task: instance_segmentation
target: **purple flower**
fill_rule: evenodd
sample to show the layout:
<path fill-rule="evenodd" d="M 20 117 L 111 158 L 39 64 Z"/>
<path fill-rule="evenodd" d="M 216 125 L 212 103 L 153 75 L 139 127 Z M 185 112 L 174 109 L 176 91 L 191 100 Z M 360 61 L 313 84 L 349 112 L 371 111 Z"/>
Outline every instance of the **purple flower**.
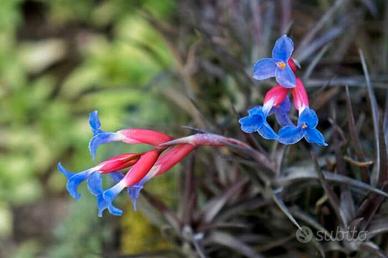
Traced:
<path fill-rule="evenodd" d="M 286 35 L 282 35 L 279 39 L 276 40 L 274 47 L 272 51 L 272 58 L 263 58 L 259 60 L 254 64 L 253 69 L 253 78 L 257 80 L 261 80 L 273 77 L 276 77 L 276 81 L 282 86 L 286 88 L 291 88 L 295 87 L 296 80 L 295 75 L 292 69 L 289 64 L 290 58 L 294 49 L 293 41 Z"/>
<path fill-rule="evenodd" d="M 278 136 L 278 142 L 285 144 L 295 144 L 303 138 L 305 138 L 307 142 L 317 144 L 321 146 L 327 146 L 323 134 L 317 130 L 316 127 L 318 123 L 318 118 L 314 110 L 309 108 L 305 108 L 302 112 L 299 117 L 297 126 L 292 125 L 288 125 L 280 129 Z"/>

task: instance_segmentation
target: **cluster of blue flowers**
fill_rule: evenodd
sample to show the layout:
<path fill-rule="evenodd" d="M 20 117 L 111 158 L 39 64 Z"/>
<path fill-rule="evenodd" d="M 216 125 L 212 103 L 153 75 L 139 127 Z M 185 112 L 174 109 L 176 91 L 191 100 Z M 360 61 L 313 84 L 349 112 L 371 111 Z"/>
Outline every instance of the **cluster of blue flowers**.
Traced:
<path fill-rule="evenodd" d="M 275 43 L 272 53 L 272 58 L 263 58 L 256 62 L 253 67 L 253 78 L 259 80 L 275 77 L 277 84 L 268 91 L 265 96 L 263 106 L 257 106 L 248 110 L 248 115 L 239 120 L 243 132 L 250 133 L 257 132 L 264 138 L 270 140 L 276 140 L 283 144 L 295 144 L 303 138 L 308 142 L 317 144 L 321 146 L 328 146 L 323 135 L 317 128 L 318 122 L 318 118 L 316 112 L 309 107 L 309 102 L 307 93 L 303 84 L 302 80 L 296 77 L 295 73 L 298 67 L 294 59 L 291 58 L 294 47 L 293 41 L 287 35 L 283 35 Z M 290 98 L 287 96 L 291 93 L 295 107 L 299 114 L 298 120 L 296 126 L 289 117 L 289 113 L 291 110 L 291 105 Z M 277 134 L 272 128 L 267 121 L 267 117 L 273 113 L 277 121 L 281 128 Z"/>

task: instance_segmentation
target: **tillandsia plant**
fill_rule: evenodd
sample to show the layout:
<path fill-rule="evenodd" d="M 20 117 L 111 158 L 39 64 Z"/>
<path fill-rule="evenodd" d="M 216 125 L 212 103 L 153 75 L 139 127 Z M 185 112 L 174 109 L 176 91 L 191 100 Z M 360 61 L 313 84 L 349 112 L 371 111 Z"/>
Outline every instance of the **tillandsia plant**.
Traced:
<path fill-rule="evenodd" d="M 310 143 L 314 143 L 325 147 L 327 144 L 322 133 L 317 130 L 318 118 L 315 111 L 309 107 L 309 102 L 307 93 L 303 84 L 302 80 L 295 75 L 298 66 L 295 60 L 291 57 L 294 49 L 294 45 L 292 40 L 286 35 L 282 35 L 275 43 L 272 53 L 272 58 L 263 58 L 256 62 L 253 67 L 253 78 L 259 80 L 276 77 L 277 84 L 265 94 L 263 106 L 257 106 L 248 110 L 248 116 L 244 117 L 239 120 L 242 130 L 247 133 L 257 132 L 264 138 L 270 140 L 276 140 L 284 144 L 295 144 L 303 138 Z M 291 92 L 294 105 L 299 114 L 297 125 L 292 122 L 288 115 L 291 109 L 290 99 L 287 95 Z M 277 121 L 282 128 L 276 133 L 268 123 L 267 118 L 271 114 L 275 115 Z"/>
<path fill-rule="evenodd" d="M 83 182 L 87 181 L 88 189 L 97 198 L 98 216 L 102 216 L 106 209 L 112 214 L 118 216 L 122 215 L 123 211 L 114 206 L 113 201 L 126 188 L 135 210 L 136 202 L 145 183 L 155 177 L 163 174 L 180 162 L 196 148 L 200 146 L 210 146 L 217 147 L 229 145 L 236 146 L 249 151 L 251 148 L 246 144 L 235 139 L 213 134 L 201 133 L 186 137 L 177 139 L 156 130 L 130 128 L 111 132 L 102 131 L 97 111 L 90 113 L 89 122 L 93 136 L 89 143 L 89 150 L 92 158 L 95 159 L 97 149 L 102 144 L 119 141 L 128 144 L 144 144 L 152 146 L 151 150 L 141 153 L 125 153 L 110 158 L 89 169 L 74 174 L 66 169 L 58 162 L 58 169 L 67 179 L 67 189 L 70 195 L 77 200 L 81 197 L 76 188 Z M 258 79 L 264 79 L 275 76 L 278 83 L 265 94 L 264 105 L 251 108 L 248 112 L 248 116 L 244 117 L 239 120 L 242 130 L 247 133 L 257 132 L 264 138 L 278 141 L 284 144 L 293 144 L 304 138 L 309 142 L 323 146 L 327 145 L 322 134 L 316 128 L 318 121 L 315 111 L 310 108 L 307 93 L 301 80 L 295 76 L 297 64 L 291 57 L 293 50 L 293 41 L 285 35 L 277 40 L 272 52 L 272 58 L 265 58 L 258 61 L 253 68 L 253 78 Z M 291 103 L 288 95 L 291 91 L 295 108 L 299 111 L 299 118 L 295 126 L 288 115 L 291 109 Z M 278 122 L 282 127 L 277 134 L 267 122 L 267 116 L 274 114 Z M 111 188 L 104 190 L 102 179 L 104 174 L 109 174 L 115 183 Z"/>
<path fill-rule="evenodd" d="M 104 210 L 108 209 L 111 214 L 116 215 L 121 215 L 122 211 L 113 205 L 113 201 L 122 190 L 126 187 L 135 209 L 136 207 L 136 201 L 144 184 L 153 177 L 164 173 L 180 161 L 194 149 L 196 145 L 188 144 L 182 144 L 167 149 L 167 147 L 160 147 L 160 144 L 170 141 L 172 137 L 157 131 L 142 129 L 126 129 L 115 132 L 106 132 L 100 129 L 101 125 L 99 120 L 97 111 L 93 111 L 90 115 L 89 121 L 93 136 L 89 144 L 90 155 L 94 158 L 99 145 L 115 141 L 120 141 L 129 144 L 145 144 L 153 146 L 154 148 L 143 153 L 127 153 L 112 157 L 102 162 L 96 166 L 78 173 L 72 173 L 68 171 L 59 163 L 58 166 L 59 171 L 65 175 L 68 180 L 67 185 L 67 190 L 74 199 L 80 199 L 80 194 L 76 191 L 80 183 L 87 181 L 89 190 L 97 199 L 98 211 L 98 215 L 102 216 Z M 102 175 L 109 173 L 116 183 L 112 188 L 104 191 L 102 187 Z M 128 170 L 127 174 L 122 173 L 121 170 Z"/>
<path fill-rule="evenodd" d="M 97 111 L 90 113 L 89 122 L 93 135 L 89 143 L 89 150 L 93 160 L 96 154 L 97 148 L 102 144 L 118 141 L 129 144 L 145 144 L 154 147 L 150 150 L 142 153 L 126 153 L 111 157 L 95 166 L 86 170 L 76 173 L 71 172 L 65 169 L 60 162 L 57 169 L 68 179 L 66 187 L 70 195 L 77 200 L 81 197 L 76 188 L 83 182 L 87 180 L 88 190 L 97 198 L 98 216 L 102 216 L 105 208 L 112 214 L 118 216 L 122 215 L 123 211 L 114 206 L 113 202 L 121 191 L 126 188 L 135 210 L 136 208 L 136 202 L 145 183 L 155 177 L 163 174 L 180 162 L 196 148 L 202 146 L 212 146 L 217 147 L 229 145 L 245 149 L 249 151 L 251 148 L 244 143 L 234 139 L 213 134 L 201 133 L 177 139 L 158 131 L 132 128 L 120 130 L 116 132 L 107 132 L 100 129 L 101 125 Z M 109 174 L 116 184 L 107 190 L 103 190 L 102 175 Z M 122 173 L 125 169 L 128 173 Z"/>

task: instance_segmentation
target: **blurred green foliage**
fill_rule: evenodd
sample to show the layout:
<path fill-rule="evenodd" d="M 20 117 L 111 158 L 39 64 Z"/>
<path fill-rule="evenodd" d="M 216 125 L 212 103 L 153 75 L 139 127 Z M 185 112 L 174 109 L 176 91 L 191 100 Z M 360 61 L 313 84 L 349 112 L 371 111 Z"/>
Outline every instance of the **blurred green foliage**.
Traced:
<path fill-rule="evenodd" d="M 163 41 L 155 30 L 142 17 L 140 10 L 149 11 L 159 18 L 167 18 L 174 9 L 174 1 L 135 1 L 117 0 L 96 2 L 91 0 L 67 0 L 37 1 L 2 0 L 0 8 L 0 111 L 0 217 L 7 221 L 0 224 L 0 235 L 6 235 L 12 232 L 10 209 L 41 200 L 51 196 L 60 196 L 64 191 L 65 180 L 56 170 L 56 162 L 62 160 L 70 170 L 80 170 L 93 164 L 88 153 L 87 145 L 90 134 L 87 119 L 88 113 L 93 110 L 99 110 L 104 129 L 113 130 L 134 124 L 138 127 L 154 124 L 164 124 L 169 120 L 167 107 L 147 84 L 151 80 L 161 72 L 171 66 L 171 58 Z M 64 243 L 52 249 L 52 257 L 87 257 L 84 252 L 74 247 L 88 239 L 80 248 L 98 253 L 101 241 L 99 232 L 92 232 L 95 237 L 89 238 L 84 235 L 98 224 L 95 209 L 86 206 L 95 205 L 90 200 L 74 205 L 71 215 L 58 230 L 57 237 Z M 25 248 L 21 248 L 15 257 L 26 257 L 24 253 L 33 253 L 40 250 L 40 246 L 26 241 Z M 33 11 L 38 13 L 43 10 L 44 22 L 38 26 L 31 25 L 35 20 L 27 20 L 28 15 L 35 17 Z M 105 156 L 114 150 L 109 147 L 107 152 L 99 154 Z M 75 219 L 80 222 L 75 226 L 70 222 Z M 39 10 L 28 9 L 32 5 Z M 57 30 L 61 33 L 51 33 Z"/>
<path fill-rule="evenodd" d="M 100 257 L 102 250 L 102 244 L 104 237 L 111 237 L 107 225 L 102 225 L 99 221 L 95 219 L 95 205 L 94 198 L 85 194 L 84 194 L 83 198 L 72 206 L 71 212 L 68 217 L 63 222 L 54 232 L 57 240 L 49 252 L 48 257 L 64 258 L 69 257 L 80 257 L 91 258 Z"/>

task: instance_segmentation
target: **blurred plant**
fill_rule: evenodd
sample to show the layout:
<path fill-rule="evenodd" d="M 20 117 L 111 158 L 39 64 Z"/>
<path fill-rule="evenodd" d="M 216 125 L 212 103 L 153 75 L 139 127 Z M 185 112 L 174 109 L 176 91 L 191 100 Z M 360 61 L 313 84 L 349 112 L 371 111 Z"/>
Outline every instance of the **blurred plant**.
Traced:
<path fill-rule="evenodd" d="M 0 226 L 2 234 L 0 244 L 0 257 L 18 255 L 18 249 L 31 240 L 34 241 L 34 252 L 43 253 L 52 243 L 46 239 L 52 239 L 51 231 L 67 213 L 64 206 L 58 215 L 55 205 L 63 202 L 63 180 L 54 172 L 56 161 L 60 157 L 75 166 L 87 166 L 88 154 L 79 147 L 88 143 L 82 136 L 88 129 L 81 121 L 96 103 L 99 109 L 114 114 L 111 119 L 106 119 L 106 125 L 117 124 L 116 119 L 129 123 L 141 116 L 143 127 L 152 121 L 162 127 L 168 119 L 167 112 L 169 107 L 155 95 L 155 90 L 149 88 L 148 83 L 170 66 L 170 58 L 158 34 L 138 13 L 139 8 L 150 9 L 155 16 L 166 19 L 174 9 L 174 1 L 165 1 L 161 3 L 153 1 L 130 1 L 102 1 L 98 3 L 89 0 L 73 1 L 51 1 L 3 0 L 0 9 L 0 137 L 0 199 L 2 217 L 7 218 L 6 226 Z M 24 217 L 18 214 L 19 209 L 31 208 L 31 215 Z M 39 204 L 47 203 L 45 215 L 41 215 Z M 95 232 L 93 241 L 100 242 L 102 238 L 99 232 Z M 154 95 L 152 102 L 140 97 Z M 66 233 L 72 235 L 70 227 L 64 227 Z M 68 257 L 77 255 L 68 254 L 75 248 L 71 248 L 67 251 Z M 85 224 L 85 228 L 95 226 L 91 223 Z M 85 202 L 76 207 L 86 208 Z M 58 244 L 52 251 L 61 249 Z M 56 236 L 63 239 L 65 233 Z M 84 213 L 83 217 L 88 217 L 90 213 Z M 159 112 L 154 114 L 155 105 Z M 28 227 L 21 227 L 21 221 Z M 131 117 L 126 116 L 131 110 Z M 73 239 L 67 238 L 69 244 Z"/>

